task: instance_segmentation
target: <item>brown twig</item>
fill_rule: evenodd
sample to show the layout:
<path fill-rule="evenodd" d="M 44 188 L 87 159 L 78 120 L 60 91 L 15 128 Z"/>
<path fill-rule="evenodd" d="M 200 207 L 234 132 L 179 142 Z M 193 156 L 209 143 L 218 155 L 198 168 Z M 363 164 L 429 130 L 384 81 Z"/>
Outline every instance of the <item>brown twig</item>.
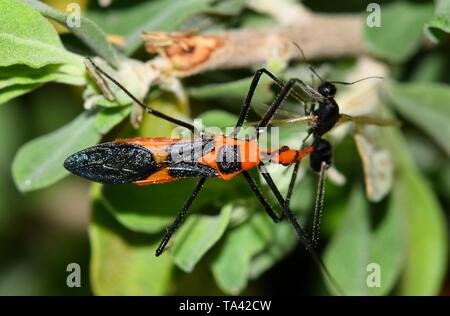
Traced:
<path fill-rule="evenodd" d="M 258 9 L 274 16 L 279 22 L 276 27 L 264 29 L 239 29 L 217 34 L 199 35 L 193 32 L 183 33 L 143 33 L 143 39 L 147 50 L 152 53 L 157 52 L 165 58 L 174 73 L 179 76 L 187 76 L 210 70 L 248 67 L 262 65 L 271 58 L 278 57 L 288 60 L 294 58 L 299 58 L 299 53 L 291 43 L 295 42 L 300 45 L 309 59 L 332 58 L 361 55 L 363 51 L 362 38 L 363 16 L 346 14 L 334 15 L 316 14 L 297 4 L 288 4 L 282 1 L 276 1 L 277 7 L 264 6 L 265 1 L 257 2 Z M 279 6 L 282 2 L 284 7 Z"/>

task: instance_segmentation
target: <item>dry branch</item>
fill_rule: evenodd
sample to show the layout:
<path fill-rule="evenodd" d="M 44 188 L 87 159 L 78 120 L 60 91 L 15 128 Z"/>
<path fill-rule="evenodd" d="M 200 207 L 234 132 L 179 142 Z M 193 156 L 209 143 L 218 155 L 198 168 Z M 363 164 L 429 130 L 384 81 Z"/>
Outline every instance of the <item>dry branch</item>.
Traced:
<path fill-rule="evenodd" d="M 239 29 L 221 33 L 202 35 L 191 32 L 181 33 L 143 33 L 143 38 L 147 51 L 152 53 L 157 52 L 167 61 L 171 70 L 179 76 L 186 76 L 210 70 L 248 67 L 262 65 L 273 57 L 280 57 L 287 60 L 299 57 L 299 51 L 292 45 L 292 41 L 300 44 L 308 59 L 333 58 L 362 55 L 363 51 L 362 39 L 363 17 L 359 15 L 339 14 L 317 14 L 310 11 L 301 6 L 276 1 L 277 7 L 264 6 L 265 1 L 255 3 L 259 10 L 273 15 L 279 22 L 276 27 L 264 29 Z"/>

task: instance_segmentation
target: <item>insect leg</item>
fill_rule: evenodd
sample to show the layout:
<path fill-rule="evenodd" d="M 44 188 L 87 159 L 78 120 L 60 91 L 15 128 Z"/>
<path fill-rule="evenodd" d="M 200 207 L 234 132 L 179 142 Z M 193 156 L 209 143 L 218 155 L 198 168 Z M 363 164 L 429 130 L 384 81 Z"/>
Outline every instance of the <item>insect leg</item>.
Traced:
<path fill-rule="evenodd" d="M 277 223 L 279 222 L 283 219 L 283 215 L 279 216 L 275 213 L 259 189 L 251 176 L 247 171 L 243 171 L 242 173 L 254 193 L 266 212 L 276 224 Z"/>
<path fill-rule="evenodd" d="M 325 187 L 325 183 L 327 164 L 324 162 L 322 162 L 319 177 L 317 193 L 315 205 L 313 221 L 312 240 L 314 247 L 317 247 L 319 237 L 321 220 L 323 208 L 324 196 Z"/>
<path fill-rule="evenodd" d="M 312 258 L 319 267 L 324 275 L 335 289 L 337 293 L 342 294 L 344 293 L 327 268 L 323 261 L 314 249 L 312 243 L 310 239 L 303 228 L 298 222 L 290 209 L 286 204 L 281 194 L 273 181 L 273 180 L 268 171 L 262 162 L 258 167 L 260 171 L 277 200 L 284 213 L 291 223 L 295 230 L 299 238 L 308 252 L 309 252 Z"/>
<path fill-rule="evenodd" d="M 262 162 L 258 167 L 261 173 L 273 194 L 274 194 L 284 213 L 291 223 L 296 231 L 298 236 L 308 251 L 312 248 L 312 243 L 307 233 L 298 222 L 288 206 L 287 206 L 285 201 L 275 184 L 267 169 Z"/>
<path fill-rule="evenodd" d="M 178 227 L 182 221 L 192 203 L 202 188 L 206 180 L 206 177 L 202 177 L 198 182 L 194 190 L 188 199 L 185 203 L 182 209 L 178 214 L 176 218 L 169 229 L 167 231 L 162 241 L 158 247 L 156 251 L 156 256 L 159 256 L 164 250 L 171 237 Z"/>
<path fill-rule="evenodd" d="M 297 177 L 299 168 L 300 166 L 300 160 L 298 160 L 294 165 L 294 166 L 290 181 L 287 194 L 286 195 L 285 202 L 288 208 L 289 206 L 290 208 L 290 203 L 293 192 L 293 191 Z"/>
<path fill-rule="evenodd" d="M 278 78 L 273 74 L 265 68 L 260 68 L 262 69 L 257 70 L 250 85 L 246 98 L 243 105 L 233 132 L 228 136 L 232 137 L 236 135 L 239 131 L 243 124 L 249 112 L 253 96 L 258 84 L 260 79 L 263 74 L 265 74 L 275 82 L 278 86 L 283 87 L 285 86 L 285 82 Z M 302 102 L 306 101 L 295 91 L 289 92 L 296 98 Z"/>
<path fill-rule="evenodd" d="M 274 116 L 278 109 L 283 103 L 287 97 L 292 91 L 296 84 L 300 85 L 305 92 L 306 93 L 316 100 L 322 100 L 323 96 L 321 95 L 302 81 L 296 78 L 292 78 L 283 86 L 281 90 L 278 94 L 268 110 L 264 116 L 260 121 L 257 127 L 257 130 L 267 127 L 273 116 Z"/>
<path fill-rule="evenodd" d="M 195 134 L 196 128 L 191 124 L 177 119 L 160 112 L 149 107 L 145 104 L 139 100 L 121 84 L 104 71 L 97 65 L 94 62 L 90 57 L 86 57 L 88 61 L 93 67 L 96 71 L 107 78 L 112 82 L 125 93 L 135 102 L 139 105 L 148 113 L 160 118 L 188 129 Z"/>

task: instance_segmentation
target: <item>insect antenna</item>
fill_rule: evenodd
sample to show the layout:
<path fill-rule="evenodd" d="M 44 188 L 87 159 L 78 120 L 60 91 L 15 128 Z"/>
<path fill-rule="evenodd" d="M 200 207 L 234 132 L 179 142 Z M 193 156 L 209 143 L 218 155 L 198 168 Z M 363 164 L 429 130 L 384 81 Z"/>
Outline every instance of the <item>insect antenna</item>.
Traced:
<path fill-rule="evenodd" d="M 299 51 L 301 55 L 303 60 L 308 66 L 308 67 L 317 78 L 322 82 L 324 82 L 324 81 L 312 65 L 308 63 L 305 55 L 303 50 L 300 46 L 300 45 L 295 42 L 293 42 L 293 44 Z"/>
<path fill-rule="evenodd" d="M 371 76 L 363 78 L 352 82 L 334 81 L 329 82 L 329 83 L 334 84 L 336 84 L 351 85 L 365 80 L 372 79 L 384 79 L 384 77 L 380 76 Z"/>

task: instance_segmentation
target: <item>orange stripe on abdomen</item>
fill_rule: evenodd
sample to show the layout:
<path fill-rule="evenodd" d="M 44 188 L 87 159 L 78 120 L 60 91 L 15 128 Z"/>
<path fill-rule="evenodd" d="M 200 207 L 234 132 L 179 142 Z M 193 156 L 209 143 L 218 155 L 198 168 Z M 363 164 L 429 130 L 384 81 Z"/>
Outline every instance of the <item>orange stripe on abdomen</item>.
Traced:
<path fill-rule="evenodd" d="M 180 179 L 178 178 L 173 177 L 168 173 L 168 169 L 165 168 L 160 170 L 156 172 L 151 175 L 146 179 L 133 182 L 133 184 L 142 185 L 157 184 L 170 182 L 175 181 Z"/>

